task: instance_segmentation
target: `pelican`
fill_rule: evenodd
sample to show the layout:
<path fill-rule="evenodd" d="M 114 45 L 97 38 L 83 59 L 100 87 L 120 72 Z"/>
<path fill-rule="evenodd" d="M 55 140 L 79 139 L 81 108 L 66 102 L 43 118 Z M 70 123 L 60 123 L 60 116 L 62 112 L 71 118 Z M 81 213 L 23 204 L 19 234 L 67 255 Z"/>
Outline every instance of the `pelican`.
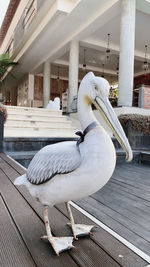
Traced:
<path fill-rule="evenodd" d="M 90 71 L 82 80 L 79 88 L 78 97 L 78 114 L 83 132 L 76 132 L 80 137 L 78 141 L 68 141 L 46 146 L 39 151 L 34 157 L 30 163 L 26 174 L 17 178 L 14 183 L 17 185 L 26 185 L 31 195 L 38 201 L 44 205 L 44 219 L 47 235 L 42 237 L 48 239 L 54 250 L 57 255 L 64 250 L 72 248 L 73 237 L 75 240 L 79 236 L 88 235 L 93 227 L 92 225 L 87 225 L 75 224 L 69 203 L 70 199 L 74 201 L 92 194 L 104 186 L 110 178 L 115 168 L 116 160 L 116 154 L 114 146 L 110 137 L 94 116 L 91 106 L 92 103 L 98 109 L 126 153 L 126 161 L 132 161 L 132 152 L 131 148 L 120 123 L 108 99 L 110 85 L 105 78 L 97 77 Z M 60 203 L 66 203 L 67 210 L 70 220 L 70 225 L 72 230 L 73 236 L 67 237 L 53 237 L 48 216 L 48 208 Z"/>

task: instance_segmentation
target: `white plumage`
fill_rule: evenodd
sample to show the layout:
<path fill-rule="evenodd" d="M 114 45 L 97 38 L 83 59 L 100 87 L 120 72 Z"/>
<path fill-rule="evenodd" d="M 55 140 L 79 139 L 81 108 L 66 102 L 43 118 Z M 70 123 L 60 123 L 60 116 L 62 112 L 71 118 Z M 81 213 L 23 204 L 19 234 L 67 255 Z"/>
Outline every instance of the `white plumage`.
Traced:
<path fill-rule="evenodd" d="M 51 99 L 46 107 L 46 109 L 55 110 L 60 110 L 60 98 L 59 97 L 55 97 L 53 102 Z"/>
<path fill-rule="evenodd" d="M 88 73 L 81 82 L 78 95 L 78 111 L 82 129 L 84 130 L 95 121 L 96 123 L 94 127 L 89 129 L 84 137 L 84 141 L 77 145 L 76 142 L 64 142 L 46 146 L 37 153 L 31 162 L 28 169 L 27 174 L 16 179 L 15 183 L 16 185 L 25 184 L 29 190 L 32 196 L 46 206 L 44 216 L 47 232 L 47 236 L 57 255 L 61 250 L 72 248 L 72 238 L 66 239 L 62 238 L 60 239 L 54 238 L 51 234 L 48 218 L 48 211 L 47 206 L 51 207 L 56 204 L 65 202 L 70 218 L 74 239 L 78 234 L 83 235 L 88 233 L 92 227 L 90 225 L 88 231 L 85 226 L 75 225 L 68 201 L 82 198 L 91 194 L 98 190 L 105 185 L 111 176 L 114 170 L 116 162 L 116 155 L 114 147 L 110 137 L 97 121 L 93 114 L 91 107 L 92 102 L 98 108 L 112 130 L 128 156 L 126 156 L 128 162 L 132 159 L 132 152 L 130 146 L 121 126 L 108 100 L 109 86 L 108 82 L 104 78 L 95 77 L 93 73 Z"/>
<path fill-rule="evenodd" d="M 81 157 L 79 151 L 76 147 L 74 142 L 61 142 L 63 143 L 59 143 L 52 145 L 47 146 L 41 149 L 35 156 L 31 162 L 28 168 L 27 176 L 28 180 L 32 182 L 32 183 L 39 184 L 49 180 L 58 173 L 58 174 L 71 172 L 76 169 L 80 165 L 81 161 Z"/>

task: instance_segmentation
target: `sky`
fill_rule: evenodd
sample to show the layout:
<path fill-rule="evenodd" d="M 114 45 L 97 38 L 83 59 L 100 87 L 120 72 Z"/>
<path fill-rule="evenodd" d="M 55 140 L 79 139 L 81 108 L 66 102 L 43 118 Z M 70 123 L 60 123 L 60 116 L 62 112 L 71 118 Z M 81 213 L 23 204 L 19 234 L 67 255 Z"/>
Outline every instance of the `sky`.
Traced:
<path fill-rule="evenodd" d="M 11 0 L 0 0 L 0 27 L 1 27 L 3 20 L 7 10 L 8 5 L 10 1 Z"/>

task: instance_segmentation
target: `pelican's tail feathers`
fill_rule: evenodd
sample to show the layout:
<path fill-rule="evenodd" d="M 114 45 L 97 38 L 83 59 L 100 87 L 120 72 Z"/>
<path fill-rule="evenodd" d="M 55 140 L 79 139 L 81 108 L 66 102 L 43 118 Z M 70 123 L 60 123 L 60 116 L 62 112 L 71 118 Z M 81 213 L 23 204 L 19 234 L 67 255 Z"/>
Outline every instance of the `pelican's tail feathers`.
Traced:
<path fill-rule="evenodd" d="M 22 185 L 26 183 L 27 179 L 26 174 L 25 173 L 24 175 L 17 177 L 14 182 L 14 185 Z"/>

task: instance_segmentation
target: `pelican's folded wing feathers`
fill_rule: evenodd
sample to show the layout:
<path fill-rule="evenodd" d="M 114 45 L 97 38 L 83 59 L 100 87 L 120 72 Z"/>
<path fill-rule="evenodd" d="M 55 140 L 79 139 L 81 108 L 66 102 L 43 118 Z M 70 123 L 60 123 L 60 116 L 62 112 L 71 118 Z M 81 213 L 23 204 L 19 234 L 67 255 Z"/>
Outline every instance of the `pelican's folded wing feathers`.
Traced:
<path fill-rule="evenodd" d="M 57 174 L 63 174 L 71 172 L 77 168 L 78 168 L 81 162 L 81 158 L 80 153 L 76 145 L 76 142 L 63 142 L 61 143 L 56 144 L 52 145 L 49 145 L 41 149 L 34 157 L 29 165 L 27 173 L 27 178 L 31 183 L 36 184 L 41 184 L 49 180 Z"/>

